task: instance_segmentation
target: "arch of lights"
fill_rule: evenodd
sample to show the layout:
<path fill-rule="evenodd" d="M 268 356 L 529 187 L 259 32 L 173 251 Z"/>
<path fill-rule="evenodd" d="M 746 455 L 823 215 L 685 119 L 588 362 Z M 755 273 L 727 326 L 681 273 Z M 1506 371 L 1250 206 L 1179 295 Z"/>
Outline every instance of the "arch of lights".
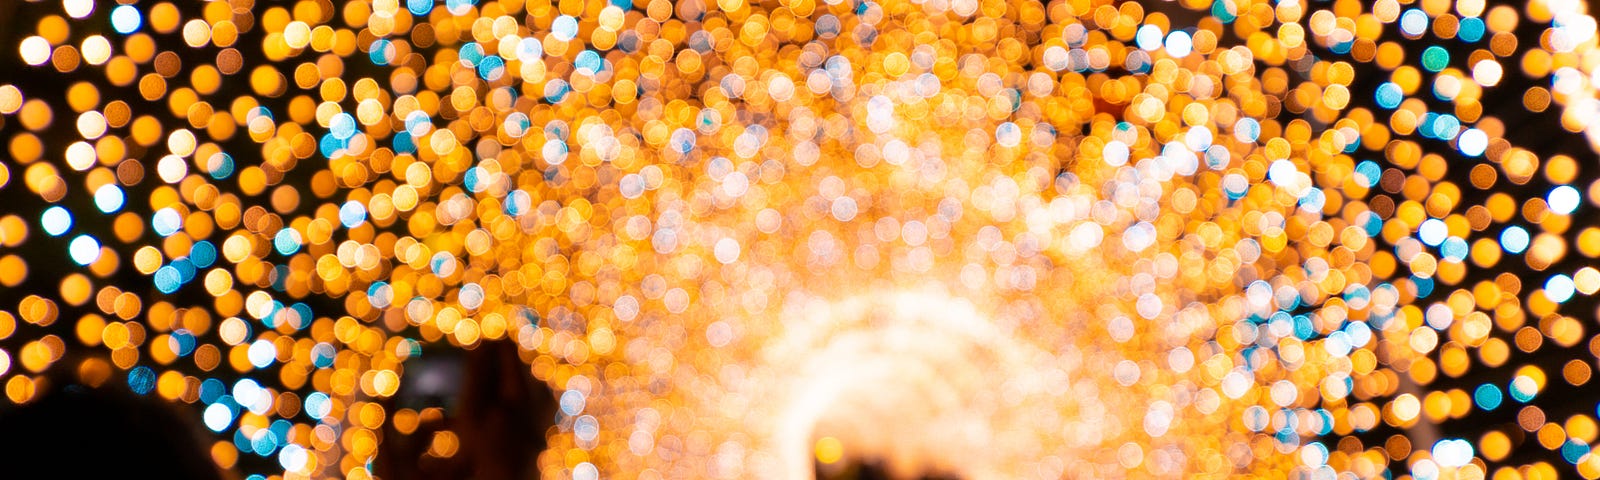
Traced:
<path fill-rule="evenodd" d="M 382 407 L 422 345 L 515 341 L 534 376 L 562 393 L 564 414 L 538 464 L 545 476 L 583 478 L 806 477 L 827 433 L 847 451 L 881 455 L 906 472 L 927 464 L 977 478 L 1192 476 L 1500 478 L 1600 477 L 1594 399 L 1569 396 L 1589 383 L 1597 353 L 1588 298 L 1600 289 L 1600 225 L 1593 225 L 1593 152 L 1557 153 L 1511 141 L 1529 114 L 1553 116 L 1566 135 L 1596 143 L 1596 23 L 1579 1 L 1492 5 L 1478 0 L 1104 2 L 903 1 L 421 0 L 169 3 L 68 0 L 17 5 L 0 79 L 0 196 L 0 379 L 9 403 L 30 402 L 51 368 L 67 368 L 85 383 L 123 382 L 137 392 L 187 404 L 217 436 L 209 454 L 220 465 L 254 475 L 366 478 L 386 425 L 415 425 L 419 412 Z M 1531 79 L 1533 89 L 1506 91 L 1513 77 Z"/>

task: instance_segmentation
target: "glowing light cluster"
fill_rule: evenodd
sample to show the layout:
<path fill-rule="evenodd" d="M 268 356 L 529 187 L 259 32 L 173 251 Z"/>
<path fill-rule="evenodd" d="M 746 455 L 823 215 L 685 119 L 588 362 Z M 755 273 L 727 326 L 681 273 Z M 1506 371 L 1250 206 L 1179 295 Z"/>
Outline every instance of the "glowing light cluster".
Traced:
<path fill-rule="evenodd" d="M 220 466 L 287 478 L 367 478 L 388 426 L 410 435 L 420 412 L 383 407 L 422 345 L 515 341 L 534 376 L 559 392 L 560 422 L 537 466 L 549 478 L 801 478 L 850 456 L 880 455 L 906 471 L 930 467 L 978 478 L 1130 477 L 1258 474 L 1278 478 L 1549 478 L 1560 472 L 1600 479 L 1594 400 L 1574 411 L 1562 396 L 1589 384 L 1594 358 L 1532 361 L 1600 342 L 1586 327 L 1600 282 L 1600 226 L 1583 223 L 1600 188 L 1575 154 L 1522 143 L 1551 137 L 1517 130 L 1541 113 L 1600 148 L 1596 23 L 1582 2 L 1191 0 L 1168 2 L 934 0 L 594 1 L 457 0 L 139 3 L 66 0 L 21 6 L 24 31 L 0 63 L 0 198 L 0 382 L 10 403 L 28 403 L 61 362 L 85 383 L 125 382 L 135 392 L 193 405 L 198 422 L 219 436 L 209 452 Z M 428 455 L 455 456 L 460 442 L 449 431 L 434 435 Z"/>

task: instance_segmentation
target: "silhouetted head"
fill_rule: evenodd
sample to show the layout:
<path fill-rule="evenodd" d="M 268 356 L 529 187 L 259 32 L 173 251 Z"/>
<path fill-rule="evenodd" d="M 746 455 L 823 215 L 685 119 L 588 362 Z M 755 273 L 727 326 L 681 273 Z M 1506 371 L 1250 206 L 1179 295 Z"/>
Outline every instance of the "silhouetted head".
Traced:
<path fill-rule="evenodd" d="M 70 382 L 53 381 L 51 388 L 29 403 L 0 411 L 0 464 L 6 479 L 100 478 L 141 478 L 221 480 L 221 475 L 199 439 L 196 426 L 173 405 L 156 398 L 135 395 L 123 387 L 110 385 L 94 388 Z"/>
<path fill-rule="evenodd" d="M 893 475 L 884 465 L 882 461 L 859 459 L 848 459 L 831 465 L 818 462 L 815 466 L 817 480 L 890 480 L 905 479 L 928 480 L 958 480 L 959 477 L 931 472 L 923 472 L 910 477 Z"/>
<path fill-rule="evenodd" d="M 417 422 L 402 432 L 394 422 L 388 423 L 375 469 L 380 477 L 391 480 L 425 480 L 466 478 L 489 479 L 517 479 L 538 478 L 536 458 L 546 449 L 546 432 L 556 424 L 556 399 L 550 387 L 532 376 L 529 366 L 519 358 L 517 345 L 508 341 L 489 341 L 466 350 L 442 349 L 427 351 L 407 362 L 400 392 L 387 401 L 389 410 L 409 409 L 420 412 Z M 440 443 L 440 435 L 454 440 Z M 441 450 L 441 444 L 453 445 Z"/>

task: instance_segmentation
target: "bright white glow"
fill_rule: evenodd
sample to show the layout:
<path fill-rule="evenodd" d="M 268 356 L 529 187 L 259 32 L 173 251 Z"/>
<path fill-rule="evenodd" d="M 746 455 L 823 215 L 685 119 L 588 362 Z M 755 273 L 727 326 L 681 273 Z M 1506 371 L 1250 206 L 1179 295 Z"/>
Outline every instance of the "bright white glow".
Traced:
<path fill-rule="evenodd" d="M 309 456 L 307 452 L 303 447 L 293 444 L 288 444 L 279 452 L 279 460 L 280 464 L 286 471 L 293 472 L 299 472 L 307 465 Z"/>
<path fill-rule="evenodd" d="M 85 142 L 79 141 L 69 145 L 66 151 L 65 158 L 67 165 L 71 168 L 78 171 L 83 171 L 87 170 L 93 166 L 96 160 L 96 152 L 93 146 Z"/>
<path fill-rule="evenodd" d="M 1472 71 L 1474 81 L 1483 86 L 1494 86 L 1498 84 L 1503 75 L 1503 68 L 1497 61 L 1486 59 L 1474 64 Z"/>
<path fill-rule="evenodd" d="M 785 398 L 757 408 L 772 409 L 778 423 L 771 439 L 778 455 L 773 478 L 796 479 L 815 478 L 810 447 L 817 436 L 838 437 L 852 457 L 881 458 L 894 477 L 909 477 L 929 468 L 967 478 L 1016 478 L 1035 471 L 1029 462 L 1038 435 L 1059 435 L 1063 430 L 1092 431 L 1101 419 L 1079 424 L 1054 413 L 1063 401 L 1102 411 L 1111 411 L 1105 403 L 1121 393 L 1106 391 L 1090 396 L 1066 395 L 1072 368 L 1054 360 L 1055 356 L 999 328 L 971 302 L 942 293 L 905 290 L 892 293 L 869 293 L 843 301 L 814 300 L 781 319 L 787 332 L 767 349 L 760 372 L 781 377 L 750 398 Z M 1150 431 L 1163 431 L 1171 421 L 1163 408 L 1117 410 L 1132 425 L 1147 424 Z M 970 413 L 998 408 L 1011 413 L 996 417 Z M 984 362 L 971 362 L 960 352 L 984 357 Z"/>
<path fill-rule="evenodd" d="M 157 168 L 158 175 L 165 183 L 176 183 L 182 180 L 187 173 L 187 164 L 183 158 L 173 155 L 168 155 L 163 157 L 158 161 Z"/>
<path fill-rule="evenodd" d="M 1147 24 L 1140 27 L 1137 32 L 1135 38 L 1138 47 L 1147 51 L 1153 51 L 1160 48 L 1162 44 L 1162 33 L 1160 28 L 1154 25 Z"/>
<path fill-rule="evenodd" d="M 1448 235 L 1448 227 L 1442 220 L 1430 218 L 1424 221 L 1419 228 L 1418 233 L 1419 238 L 1426 244 L 1432 246 L 1436 246 L 1443 242 Z"/>
<path fill-rule="evenodd" d="M 73 224 L 73 220 L 70 212 L 63 207 L 57 206 L 53 206 L 45 210 L 41 216 L 41 223 L 46 233 L 52 236 L 59 236 L 67 232 Z"/>
<path fill-rule="evenodd" d="M 51 53 L 51 47 L 48 41 L 42 37 L 38 36 L 31 36 L 22 40 L 19 45 L 19 51 L 24 62 L 30 65 L 37 66 L 43 64 L 49 60 Z"/>
<path fill-rule="evenodd" d="M 1474 454 L 1471 442 L 1461 439 L 1447 439 L 1436 442 L 1432 449 L 1432 457 L 1440 466 L 1449 467 L 1460 467 L 1470 462 Z"/>
<path fill-rule="evenodd" d="M 203 419 L 205 426 L 215 432 L 220 432 L 227 428 L 232 422 L 233 418 L 233 414 L 230 408 L 220 402 L 212 404 L 205 409 L 203 413 Z"/>
<path fill-rule="evenodd" d="M 1545 296 L 1556 303 L 1563 303 L 1570 299 L 1576 293 L 1574 281 L 1565 274 L 1558 274 L 1549 278 L 1546 282 L 1544 289 Z"/>
<path fill-rule="evenodd" d="M 91 264 L 99 258 L 101 254 L 100 246 L 97 240 L 92 237 L 85 235 L 80 235 L 72 240 L 69 246 L 69 253 L 72 259 L 77 263 L 85 266 Z"/>
<path fill-rule="evenodd" d="M 1115 166 L 1120 166 L 1127 163 L 1130 152 L 1128 146 L 1122 142 L 1117 140 L 1113 140 L 1103 145 L 1102 154 L 1105 162 L 1110 165 Z"/>
<path fill-rule="evenodd" d="M 1167 36 L 1166 43 L 1167 52 L 1172 56 L 1176 58 L 1182 58 L 1188 56 L 1193 50 L 1192 39 L 1188 33 L 1183 31 L 1174 31 Z"/>
<path fill-rule="evenodd" d="M 77 19 L 82 19 L 92 14 L 95 6 L 93 0 L 63 0 L 63 6 L 67 14 L 71 17 Z"/>
<path fill-rule="evenodd" d="M 113 184 L 108 184 L 102 186 L 95 191 L 94 198 L 96 205 L 102 212 L 109 213 L 119 210 L 123 205 L 125 198 L 123 193 L 120 188 Z"/>
<path fill-rule="evenodd" d="M 739 258 L 741 253 L 741 248 L 739 242 L 732 238 L 723 238 L 718 240 L 714 247 L 714 256 L 720 263 L 729 264 L 736 262 Z"/>
<path fill-rule="evenodd" d="M 92 65 L 100 65 L 109 60 L 112 52 L 112 47 L 109 41 L 104 37 L 100 35 L 93 35 L 83 40 L 81 49 L 85 61 Z"/>
<path fill-rule="evenodd" d="M 80 114 L 77 120 L 76 126 L 80 134 L 86 139 L 94 139 L 98 138 L 104 134 L 107 128 L 107 124 L 103 115 L 96 111 L 91 110 Z"/>
<path fill-rule="evenodd" d="M 1567 215 L 1572 213 L 1580 206 L 1581 200 L 1581 195 L 1577 189 L 1569 185 L 1562 185 L 1554 189 L 1548 194 L 1547 201 L 1552 212 L 1561 215 Z"/>
<path fill-rule="evenodd" d="M 1483 154 L 1486 150 L 1488 142 L 1487 134 L 1483 131 L 1475 128 L 1469 128 L 1462 132 L 1457 139 L 1459 150 L 1464 154 L 1475 157 Z"/>

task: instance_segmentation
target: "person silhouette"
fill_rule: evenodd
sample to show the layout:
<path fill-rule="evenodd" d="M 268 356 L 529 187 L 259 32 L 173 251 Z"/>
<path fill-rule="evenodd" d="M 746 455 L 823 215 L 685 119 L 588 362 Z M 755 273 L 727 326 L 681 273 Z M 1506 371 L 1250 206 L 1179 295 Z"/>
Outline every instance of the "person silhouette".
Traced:
<path fill-rule="evenodd" d="M 556 399 L 550 387 L 534 378 L 528 367 L 518 356 L 517 346 L 510 342 L 483 342 L 469 350 L 431 350 L 407 364 L 406 378 L 399 393 L 387 401 L 386 409 L 394 411 L 400 408 L 437 409 L 443 414 L 418 423 L 414 431 L 404 434 L 391 425 L 386 428 L 382 451 L 375 466 L 379 477 L 394 480 L 422 480 L 467 478 L 493 480 L 538 478 L 537 457 L 547 446 L 545 434 L 556 424 Z M 458 439 L 460 447 L 446 457 L 429 451 L 434 436 L 446 432 Z"/>
<path fill-rule="evenodd" d="M 222 480 L 222 475 L 204 448 L 199 427 L 175 405 L 157 398 L 136 395 L 120 382 L 108 382 L 96 388 L 78 383 L 74 377 L 57 372 L 44 381 L 38 396 L 30 402 L 0 411 L 0 475 L 9 479 L 100 478 L 156 478 L 178 480 Z"/>
<path fill-rule="evenodd" d="M 837 465 L 825 465 L 820 462 L 815 463 L 816 480 L 893 480 L 901 478 L 890 473 L 881 461 L 866 459 L 848 459 Z M 958 477 L 929 472 L 924 472 L 912 478 L 919 480 L 958 480 Z"/>

